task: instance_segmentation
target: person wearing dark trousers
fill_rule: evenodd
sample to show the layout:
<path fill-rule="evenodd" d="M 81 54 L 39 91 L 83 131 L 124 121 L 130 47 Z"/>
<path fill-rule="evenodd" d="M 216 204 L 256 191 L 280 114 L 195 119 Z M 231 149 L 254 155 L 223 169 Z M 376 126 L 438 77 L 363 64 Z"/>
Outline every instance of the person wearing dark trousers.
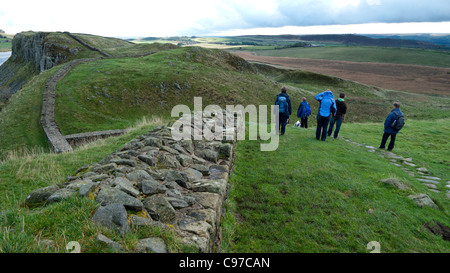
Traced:
<path fill-rule="evenodd" d="M 326 139 L 328 126 L 331 116 L 336 113 L 336 103 L 332 93 L 329 89 L 324 92 L 316 95 L 315 98 L 320 103 L 319 110 L 317 116 L 317 120 L 316 139 L 319 140 L 325 141 Z"/>
<path fill-rule="evenodd" d="M 385 120 L 384 125 L 384 134 L 383 134 L 381 143 L 379 148 L 381 149 L 385 149 L 385 146 L 388 139 L 390 136 L 390 141 L 388 147 L 388 151 L 392 151 L 394 147 L 396 139 L 396 136 L 399 131 L 392 127 L 393 122 L 397 119 L 397 116 L 403 116 L 403 114 L 400 110 L 400 104 L 396 101 L 393 105 L 393 109 L 390 114 L 389 114 Z"/>
<path fill-rule="evenodd" d="M 287 124 L 289 120 L 289 116 L 290 116 L 292 112 L 291 101 L 289 95 L 286 93 L 287 91 L 286 87 L 282 87 L 281 92 L 281 93 L 277 95 L 276 99 L 275 104 L 279 106 L 279 118 L 277 128 L 279 133 L 281 130 L 281 135 L 285 134 L 286 123 Z"/>
<path fill-rule="evenodd" d="M 334 132 L 333 139 L 337 139 L 341 126 L 341 125 L 345 118 L 345 115 L 347 111 L 347 105 L 344 99 L 346 94 L 342 93 L 341 92 L 339 98 L 335 100 L 337 108 L 336 114 L 335 115 L 331 117 L 330 124 L 329 126 L 327 135 L 330 136 L 332 135 L 333 131 L 334 124 L 336 124 L 336 127 Z"/>
<path fill-rule="evenodd" d="M 303 97 L 298 109 L 297 113 L 297 117 L 301 119 L 301 127 L 304 128 L 308 128 L 308 118 L 311 113 L 311 109 L 309 103 L 307 102 L 305 97 Z"/>

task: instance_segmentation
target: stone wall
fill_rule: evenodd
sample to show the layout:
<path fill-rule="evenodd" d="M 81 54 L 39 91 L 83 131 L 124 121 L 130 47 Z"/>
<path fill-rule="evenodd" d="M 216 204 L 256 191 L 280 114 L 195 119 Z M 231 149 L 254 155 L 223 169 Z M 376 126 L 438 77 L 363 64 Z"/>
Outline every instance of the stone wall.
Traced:
<path fill-rule="evenodd" d="M 98 48 L 96 48 L 88 44 L 83 40 L 77 36 L 69 32 L 63 32 L 84 46 L 91 50 L 99 52 L 99 53 L 105 57 L 111 57 L 111 55 L 103 51 Z"/>
<path fill-rule="evenodd" d="M 117 130 L 97 131 L 93 132 L 83 133 L 68 135 L 64 136 L 64 137 L 69 144 L 73 147 L 74 146 L 78 146 L 99 139 L 106 138 L 114 136 L 118 136 L 124 134 L 128 132 L 128 130 L 124 129 L 126 130 Z"/>
<path fill-rule="evenodd" d="M 92 198 L 101 205 L 91 218 L 95 223 L 115 229 L 123 235 L 130 231 L 130 225 L 139 226 L 149 225 L 172 229 L 183 242 L 195 246 L 202 252 L 216 252 L 221 232 L 220 225 L 223 213 L 223 204 L 228 192 L 228 178 L 233 166 L 236 143 L 236 113 L 225 113 L 225 121 L 217 116 L 202 117 L 200 125 L 192 123 L 192 128 L 215 128 L 215 133 L 231 135 L 233 140 L 174 140 L 171 127 L 159 127 L 148 133 L 135 138 L 113 153 L 97 163 L 81 167 L 63 184 L 35 190 L 26 198 L 26 204 L 31 207 L 59 202 L 73 195 Z M 147 245 L 142 251 L 164 252 L 164 242 L 159 238 L 145 238 L 138 245 Z M 234 128 L 225 128 L 229 124 L 234 124 Z M 120 245 L 117 249 L 124 249 Z M 155 242 L 158 247 L 152 246 Z"/>
<path fill-rule="evenodd" d="M 69 62 L 65 64 L 56 72 L 50 77 L 46 84 L 45 90 L 44 90 L 42 107 L 41 122 L 42 126 L 50 145 L 54 152 L 58 153 L 65 152 L 71 152 L 72 148 L 60 131 L 54 117 L 55 103 L 55 96 L 56 86 L 59 80 L 60 80 L 74 67 L 80 63 L 93 60 L 95 59 L 78 59 Z"/>

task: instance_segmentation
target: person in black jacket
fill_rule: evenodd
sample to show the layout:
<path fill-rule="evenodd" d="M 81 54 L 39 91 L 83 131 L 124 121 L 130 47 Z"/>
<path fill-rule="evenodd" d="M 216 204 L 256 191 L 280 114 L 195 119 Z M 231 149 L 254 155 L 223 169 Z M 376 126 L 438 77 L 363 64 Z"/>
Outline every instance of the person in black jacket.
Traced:
<path fill-rule="evenodd" d="M 277 126 L 277 132 L 279 132 L 281 126 L 281 135 L 284 135 L 285 131 L 286 124 L 287 124 L 289 120 L 289 116 L 291 115 L 292 111 L 291 101 L 289 95 L 286 93 L 287 91 L 286 87 L 282 87 L 281 92 L 281 93 L 277 95 L 275 102 L 276 103 L 274 104 L 279 106 L 279 118 Z"/>
<path fill-rule="evenodd" d="M 347 111 L 347 105 L 344 99 L 345 98 L 345 94 L 341 92 L 339 98 L 335 100 L 337 108 L 336 114 L 331 118 L 330 123 L 327 134 L 330 137 L 333 131 L 334 124 L 336 124 L 336 128 L 334 132 L 333 139 L 336 139 L 338 136 L 342 122 L 345 120 L 345 116 Z"/>

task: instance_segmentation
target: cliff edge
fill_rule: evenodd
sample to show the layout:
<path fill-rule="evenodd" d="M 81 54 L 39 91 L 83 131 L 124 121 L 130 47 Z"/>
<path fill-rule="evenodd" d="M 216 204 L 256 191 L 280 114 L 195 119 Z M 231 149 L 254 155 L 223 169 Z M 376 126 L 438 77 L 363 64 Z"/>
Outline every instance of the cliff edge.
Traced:
<path fill-rule="evenodd" d="M 83 42 L 85 34 L 74 34 L 66 32 L 36 32 L 30 31 L 16 34 L 12 42 L 12 53 L 10 58 L 0 66 L 0 102 L 5 102 L 14 94 L 21 89 L 24 84 L 32 77 L 55 66 L 68 62 L 75 59 L 105 57 L 101 50 L 89 44 L 93 38 L 90 37 L 89 42 Z M 114 42 L 114 46 L 119 46 L 122 42 L 127 45 L 127 42 L 116 39 L 94 36 L 97 40 L 101 40 L 103 44 L 108 44 L 109 39 Z"/>

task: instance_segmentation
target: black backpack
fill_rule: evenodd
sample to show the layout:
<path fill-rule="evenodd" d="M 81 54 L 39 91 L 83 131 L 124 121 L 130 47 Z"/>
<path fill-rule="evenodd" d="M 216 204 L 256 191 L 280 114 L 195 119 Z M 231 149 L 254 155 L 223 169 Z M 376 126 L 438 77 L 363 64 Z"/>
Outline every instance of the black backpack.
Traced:
<path fill-rule="evenodd" d="M 398 113 L 394 111 L 395 115 L 396 115 L 396 119 L 392 122 L 391 126 L 393 129 L 398 131 L 402 129 L 405 123 L 404 115 L 402 114 L 398 114 Z"/>

